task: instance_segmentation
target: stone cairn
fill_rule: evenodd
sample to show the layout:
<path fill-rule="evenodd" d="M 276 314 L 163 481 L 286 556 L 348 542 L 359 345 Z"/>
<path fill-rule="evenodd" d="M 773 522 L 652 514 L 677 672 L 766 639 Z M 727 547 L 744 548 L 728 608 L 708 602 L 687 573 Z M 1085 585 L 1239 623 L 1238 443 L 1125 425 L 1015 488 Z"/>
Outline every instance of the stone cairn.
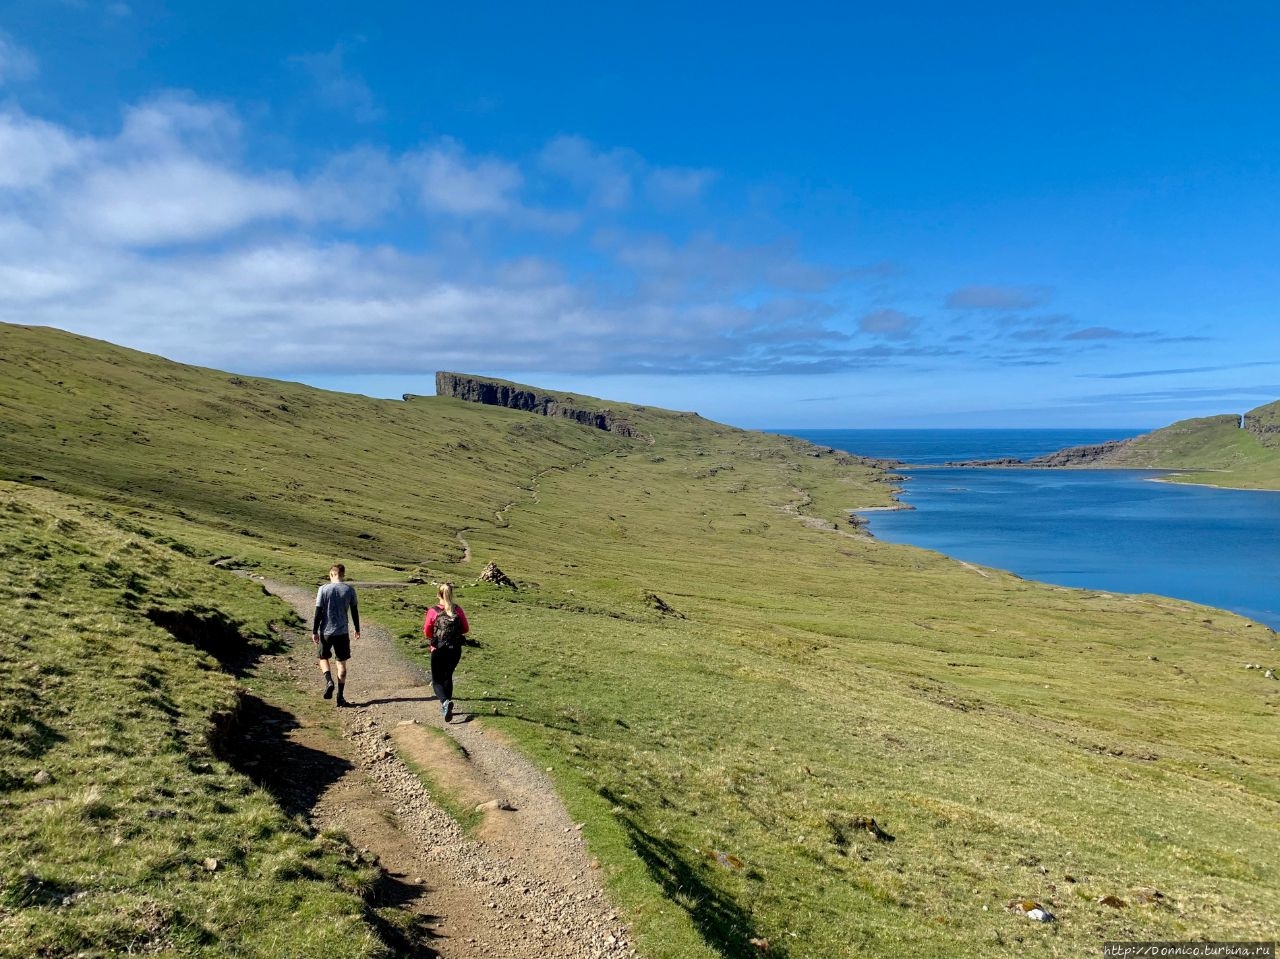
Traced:
<path fill-rule="evenodd" d="M 510 579 L 495 563 L 490 562 L 486 564 L 479 577 L 479 581 L 492 583 L 499 586 L 511 587 L 514 590 L 518 588 L 515 582 Z"/>

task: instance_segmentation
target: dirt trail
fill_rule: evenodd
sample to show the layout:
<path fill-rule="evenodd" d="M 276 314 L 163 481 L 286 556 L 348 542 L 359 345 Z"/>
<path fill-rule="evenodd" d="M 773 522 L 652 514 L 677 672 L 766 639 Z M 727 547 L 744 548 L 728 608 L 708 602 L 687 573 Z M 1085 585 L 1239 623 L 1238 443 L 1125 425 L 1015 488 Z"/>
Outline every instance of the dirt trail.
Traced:
<path fill-rule="evenodd" d="M 284 791 L 317 828 L 343 830 L 357 848 L 376 855 L 390 875 L 393 901 L 421 916 L 430 944 L 406 944 L 406 955 L 437 955 L 450 959 L 610 959 L 634 956 L 625 927 L 603 894 L 600 875 L 547 777 L 466 711 L 467 699 L 446 727 L 424 671 L 401 656 L 384 628 L 365 621 L 361 641 L 354 642 L 346 695 L 354 708 L 339 710 L 320 699 L 321 685 L 309 636 L 296 635 L 291 655 L 274 660 L 319 704 L 303 718 L 267 720 L 289 727 L 286 746 L 308 757 L 296 770 L 281 770 L 278 777 L 302 776 Z M 463 809 L 490 804 L 475 838 L 468 838 L 430 795 L 402 757 L 419 767 Z M 285 599 L 308 621 L 312 611 L 314 591 L 262 580 L 264 587 Z M 340 729 L 345 742 L 337 741 L 325 729 Z M 458 677 L 465 684 L 466 652 Z"/>

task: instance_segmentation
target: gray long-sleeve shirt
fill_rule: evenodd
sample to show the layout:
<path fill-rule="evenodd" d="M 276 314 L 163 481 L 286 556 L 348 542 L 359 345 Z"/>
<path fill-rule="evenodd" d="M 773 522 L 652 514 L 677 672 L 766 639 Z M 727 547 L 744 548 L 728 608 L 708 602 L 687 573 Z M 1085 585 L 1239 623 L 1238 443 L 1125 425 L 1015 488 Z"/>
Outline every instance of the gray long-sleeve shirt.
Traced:
<path fill-rule="evenodd" d="M 360 626 L 356 590 L 345 582 L 330 582 L 321 586 L 317 593 L 315 611 L 313 622 L 313 632 L 320 633 L 324 638 L 348 633 L 348 610 L 356 633 L 360 633 Z"/>

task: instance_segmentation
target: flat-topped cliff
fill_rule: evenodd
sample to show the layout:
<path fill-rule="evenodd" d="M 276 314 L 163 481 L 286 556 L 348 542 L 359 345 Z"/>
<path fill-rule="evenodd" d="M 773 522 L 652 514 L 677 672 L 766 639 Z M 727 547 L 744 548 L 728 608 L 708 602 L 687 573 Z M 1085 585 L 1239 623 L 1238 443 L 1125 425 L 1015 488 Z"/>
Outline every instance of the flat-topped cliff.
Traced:
<path fill-rule="evenodd" d="M 439 370 L 436 374 L 436 395 L 477 403 L 531 412 L 546 416 L 563 418 L 623 436 L 646 439 L 650 438 L 610 408 L 590 409 L 576 404 L 571 397 L 535 390 L 505 381 Z"/>

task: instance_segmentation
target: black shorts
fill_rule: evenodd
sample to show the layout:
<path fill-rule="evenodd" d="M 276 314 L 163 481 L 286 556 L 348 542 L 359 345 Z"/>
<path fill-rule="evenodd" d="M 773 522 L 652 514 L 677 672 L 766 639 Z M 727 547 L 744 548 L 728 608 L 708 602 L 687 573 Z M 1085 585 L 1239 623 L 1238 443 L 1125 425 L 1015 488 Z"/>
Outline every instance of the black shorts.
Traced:
<path fill-rule="evenodd" d="M 318 659 L 326 659 L 335 658 L 342 663 L 350 659 L 350 636 L 347 632 L 327 637 L 322 636 L 319 648 Z"/>

